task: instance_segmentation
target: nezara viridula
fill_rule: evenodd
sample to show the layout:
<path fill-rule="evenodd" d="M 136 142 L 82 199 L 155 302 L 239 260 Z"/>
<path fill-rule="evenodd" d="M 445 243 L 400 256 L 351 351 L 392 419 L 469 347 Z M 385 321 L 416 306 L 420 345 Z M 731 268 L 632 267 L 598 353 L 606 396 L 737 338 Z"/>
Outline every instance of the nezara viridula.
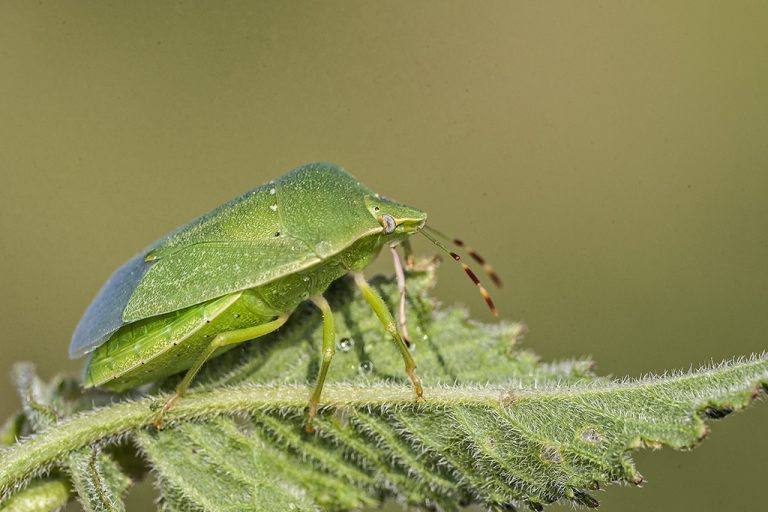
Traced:
<path fill-rule="evenodd" d="M 126 390 L 186 370 L 186 375 L 154 421 L 159 428 L 164 413 L 184 394 L 204 362 L 236 345 L 278 330 L 302 301 L 311 300 L 323 314 L 322 360 L 317 381 L 309 402 L 307 428 L 311 432 L 325 378 L 335 350 L 335 333 L 332 310 L 322 295 L 332 282 L 349 273 L 399 349 L 418 400 L 424 395 L 408 345 L 404 309 L 405 288 L 402 265 L 395 247 L 402 243 L 410 255 L 407 237 L 420 231 L 442 249 L 442 244 L 424 232 L 427 214 L 419 209 L 391 201 L 368 189 L 340 167 L 326 163 L 309 163 L 224 204 L 150 245 L 112 274 L 87 309 L 74 332 L 68 352 L 73 359 L 89 354 L 84 371 L 84 386 Z M 400 332 L 386 304 L 365 280 L 362 271 L 385 245 L 393 252 L 400 289 Z M 497 276 L 473 249 L 463 246 L 498 282 Z M 465 270 L 476 283 L 494 312 L 493 303 L 470 269 L 462 262 Z"/>

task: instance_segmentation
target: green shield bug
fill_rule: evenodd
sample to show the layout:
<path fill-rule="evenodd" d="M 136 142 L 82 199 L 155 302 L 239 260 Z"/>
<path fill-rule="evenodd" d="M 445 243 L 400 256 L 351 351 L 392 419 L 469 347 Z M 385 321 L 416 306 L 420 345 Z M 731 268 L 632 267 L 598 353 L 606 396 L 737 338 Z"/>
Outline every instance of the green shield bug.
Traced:
<path fill-rule="evenodd" d="M 323 314 L 322 360 L 314 390 L 310 398 L 307 428 L 311 432 L 325 378 L 335 350 L 335 334 L 332 310 L 322 294 L 333 281 L 351 272 L 358 288 L 400 350 L 417 399 L 423 399 L 423 390 L 409 349 L 404 310 L 405 289 L 402 264 L 395 247 L 402 243 L 411 262 L 408 236 L 420 232 L 459 262 L 460 257 L 444 248 L 434 237 L 446 237 L 437 231 L 426 234 L 426 212 L 389 200 L 371 191 L 338 166 L 316 162 L 293 170 L 218 207 L 149 246 L 112 274 L 83 315 L 73 334 L 69 352 L 71 359 L 89 355 L 84 372 L 84 385 L 122 391 L 187 370 L 176 391 L 155 418 L 158 428 L 165 412 L 182 396 L 205 361 L 238 344 L 277 330 L 301 302 L 311 300 Z M 361 272 L 385 245 L 391 248 L 400 287 L 399 327 L 384 302 L 367 282 Z M 485 267 L 497 285 L 498 277 L 477 253 L 458 240 L 452 240 Z M 491 299 L 469 267 L 460 262 L 482 293 L 495 315 Z"/>

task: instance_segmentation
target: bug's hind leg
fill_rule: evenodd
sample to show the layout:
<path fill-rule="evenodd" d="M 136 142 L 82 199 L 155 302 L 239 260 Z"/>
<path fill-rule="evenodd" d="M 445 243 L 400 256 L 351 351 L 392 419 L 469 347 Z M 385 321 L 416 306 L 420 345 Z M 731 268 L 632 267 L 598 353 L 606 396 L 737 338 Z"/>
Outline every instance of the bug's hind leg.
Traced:
<path fill-rule="evenodd" d="M 307 421 L 305 428 L 307 432 L 314 432 L 312 422 L 317 413 L 319 401 L 330 364 L 335 352 L 335 325 L 332 312 L 328 301 L 321 295 L 312 298 L 312 302 L 321 310 L 323 318 L 322 358 L 317 380 L 309 402 L 309 409 Z"/>
<path fill-rule="evenodd" d="M 274 320 L 263 324 L 248 328 L 230 331 L 221 333 L 216 336 L 187 372 L 185 376 L 178 385 L 174 394 L 164 405 L 154 420 L 154 424 L 156 428 L 160 429 L 162 425 L 162 421 L 164 416 L 171 408 L 186 392 L 194 377 L 199 371 L 204 363 L 214 354 L 217 349 L 227 345 L 241 343 L 270 333 L 276 330 L 286 322 L 289 316 L 288 314 L 283 314 Z"/>
<path fill-rule="evenodd" d="M 415 362 L 407 347 L 405 342 L 398 332 L 396 323 L 386 304 L 378 294 L 366 281 L 364 275 L 360 272 L 353 272 L 355 282 L 366 300 L 371 306 L 386 330 L 393 338 L 402 355 L 405 365 L 405 369 L 413 385 L 417 400 L 424 400 L 421 380 L 415 372 L 416 366 Z"/>

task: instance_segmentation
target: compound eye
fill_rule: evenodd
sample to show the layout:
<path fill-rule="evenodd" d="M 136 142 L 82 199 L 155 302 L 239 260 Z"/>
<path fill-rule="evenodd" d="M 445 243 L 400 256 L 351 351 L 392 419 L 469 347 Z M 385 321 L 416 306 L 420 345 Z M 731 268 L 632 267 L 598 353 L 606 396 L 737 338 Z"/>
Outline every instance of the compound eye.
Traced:
<path fill-rule="evenodd" d="M 380 219 L 381 223 L 384 228 L 384 234 L 390 234 L 394 232 L 396 228 L 396 222 L 394 218 L 390 215 L 383 215 Z"/>

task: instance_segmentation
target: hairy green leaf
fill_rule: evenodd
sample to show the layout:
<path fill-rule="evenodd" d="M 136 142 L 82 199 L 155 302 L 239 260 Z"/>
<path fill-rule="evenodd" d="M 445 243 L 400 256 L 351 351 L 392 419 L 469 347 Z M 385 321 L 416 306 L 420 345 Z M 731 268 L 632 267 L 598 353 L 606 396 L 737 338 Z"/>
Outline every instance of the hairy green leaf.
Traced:
<path fill-rule="evenodd" d="M 95 512 L 120 511 L 125 509 L 121 496 L 131 483 L 130 479 L 112 459 L 95 444 L 65 454 L 59 464 L 60 468 L 69 475 L 69 483 L 64 483 L 67 490 L 72 487 L 86 512 Z M 32 366 L 27 364 L 20 364 L 15 367 L 15 377 L 26 419 L 33 432 L 42 431 L 55 425 L 61 418 L 70 415 L 72 411 L 65 399 L 65 384 L 58 380 L 49 385 L 44 385 L 34 374 Z M 36 485 L 32 487 L 36 495 L 42 495 L 39 489 L 45 489 L 48 496 L 52 494 L 51 489 L 62 490 L 49 481 L 47 486 Z"/>
<path fill-rule="evenodd" d="M 70 476 L 73 487 L 83 507 L 86 512 L 98 512 L 119 511 L 126 510 L 122 500 L 122 494 L 127 489 L 131 482 L 130 478 L 125 474 L 110 456 L 105 453 L 97 446 L 93 446 L 90 450 L 86 449 L 77 450 L 67 457 L 66 469 Z"/>
<path fill-rule="evenodd" d="M 474 502 L 499 510 L 524 505 L 535 510 L 557 500 L 596 507 L 591 490 L 610 482 L 642 483 L 629 451 L 646 446 L 692 447 L 707 435 L 706 418 L 720 417 L 744 407 L 768 385 L 768 358 L 765 354 L 694 371 L 617 382 L 594 376 L 589 359 L 543 365 L 533 354 L 516 346 L 526 328 L 513 322 L 490 326 L 474 323 L 462 309 L 440 307 L 427 293 L 434 280 L 431 268 L 409 278 L 409 323 L 420 373 L 425 383 L 427 402 L 415 404 L 399 356 L 367 305 L 343 279 L 329 292 L 340 340 L 313 435 L 304 432 L 305 409 L 319 363 L 320 314 L 310 307 L 300 308 L 281 332 L 232 350 L 206 366 L 193 390 L 166 415 L 166 429 L 158 431 L 150 424 L 178 378 L 159 384 L 145 396 L 134 393 L 119 400 L 101 393 L 78 394 L 70 381 L 59 379 L 46 386 L 25 366 L 16 371 L 24 413 L 10 423 L 2 439 L 25 438 L 0 452 L 0 496 L 8 496 L 47 471 L 79 496 L 86 510 L 121 509 L 121 496 L 130 481 L 123 470 L 136 470 L 135 452 L 146 460 L 155 478 L 163 510 L 345 510 L 374 505 L 390 496 L 418 508 L 452 510 Z M 373 283 L 391 304 L 398 298 L 394 282 L 380 279 Z M 19 497 L 49 481 L 35 480 Z M 106 452 L 120 440 L 122 449 Z"/>
<path fill-rule="evenodd" d="M 170 508 L 177 509 L 199 508 L 205 510 L 287 510 L 292 506 L 309 510 L 312 502 L 302 487 L 293 482 L 285 482 L 274 470 L 275 466 L 267 455 L 266 447 L 253 438 L 242 436 L 230 421 L 221 419 L 210 424 L 186 423 L 174 430 L 174 435 L 140 432 L 137 439 L 152 464 L 165 495 L 172 496 Z"/>
<path fill-rule="evenodd" d="M 61 479 L 42 479 L 33 483 L 23 490 L 17 493 L 9 499 L 0 507 L 0 511 L 5 512 L 50 512 L 58 510 L 65 506 L 68 501 L 71 497 L 70 490 L 67 482 Z"/>

